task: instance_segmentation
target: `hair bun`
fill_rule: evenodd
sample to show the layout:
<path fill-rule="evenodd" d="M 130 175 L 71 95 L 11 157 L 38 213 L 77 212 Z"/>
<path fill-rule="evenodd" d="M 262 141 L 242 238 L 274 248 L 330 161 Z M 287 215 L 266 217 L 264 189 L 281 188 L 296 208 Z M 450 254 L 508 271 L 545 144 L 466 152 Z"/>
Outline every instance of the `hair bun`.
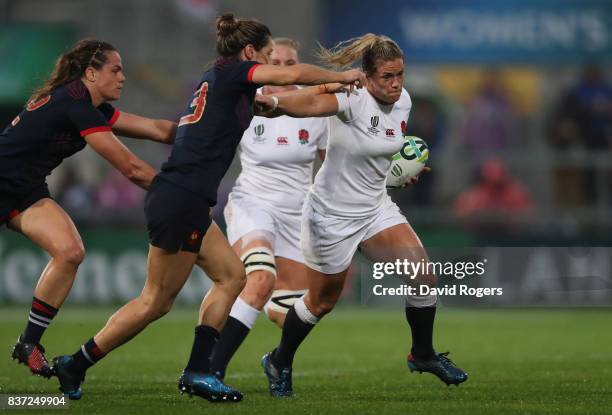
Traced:
<path fill-rule="evenodd" d="M 216 18 L 217 32 L 217 36 L 225 37 L 230 35 L 239 28 L 239 22 L 232 13 L 226 13 Z"/>

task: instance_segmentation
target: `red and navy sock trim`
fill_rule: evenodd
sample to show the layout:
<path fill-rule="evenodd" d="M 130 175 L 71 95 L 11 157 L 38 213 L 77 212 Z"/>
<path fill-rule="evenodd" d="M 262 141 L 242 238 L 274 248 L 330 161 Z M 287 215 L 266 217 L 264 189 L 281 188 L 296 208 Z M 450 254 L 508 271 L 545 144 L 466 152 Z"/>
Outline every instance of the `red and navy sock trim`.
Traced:
<path fill-rule="evenodd" d="M 35 297 L 33 297 L 32 303 L 28 319 L 28 323 L 24 332 L 23 338 L 22 340 L 26 343 L 30 343 L 35 344 L 39 343 L 41 337 L 44 332 L 58 312 L 58 309 Z"/>
<path fill-rule="evenodd" d="M 91 338 L 77 350 L 77 352 L 72 355 L 73 359 L 71 364 L 70 369 L 78 373 L 85 373 L 88 368 L 94 365 L 94 364 L 105 356 L 105 353 L 102 352 L 95 342 L 93 338 Z"/>
<path fill-rule="evenodd" d="M 103 353 L 95 342 L 93 338 L 92 338 L 85 343 L 85 344 L 81 346 L 81 350 L 86 358 L 90 363 L 94 364 L 105 356 L 105 353 Z"/>

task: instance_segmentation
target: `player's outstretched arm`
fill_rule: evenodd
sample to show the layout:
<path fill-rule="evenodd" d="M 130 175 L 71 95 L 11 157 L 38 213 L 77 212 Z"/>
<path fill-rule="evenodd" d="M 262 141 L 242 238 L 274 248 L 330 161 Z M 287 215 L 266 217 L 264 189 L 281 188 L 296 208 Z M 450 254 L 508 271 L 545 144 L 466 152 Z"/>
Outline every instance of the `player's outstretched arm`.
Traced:
<path fill-rule="evenodd" d="M 140 139 L 148 139 L 154 141 L 170 144 L 174 142 L 177 127 L 176 123 L 168 120 L 158 119 L 152 119 L 125 112 L 121 112 L 119 116 L 112 127 L 114 132 L 120 135 Z"/>
<path fill-rule="evenodd" d="M 290 66 L 264 65 L 260 65 L 255 68 L 252 75 L 252 81 L 259 84 L 280 86 L 285 85 L 316 85 L 335 82 L 354 85 L 361 88 L 365 83 L 365 75 L 360 69 L 353 69 L 342 72 L 337 72 L 328 70 L 315 66 L 307 64 L 298 64 Z"/>
<path fill-rule="evenodd" d="M 281 115 L 287 115 L 298 118 L 311 117 L 322 117 L 334 115 L 338 112 L 338 101 L 334 94 L 306 94 L 297 92 L 292 94 L 283 94 L 282 96 L 270 95 L 257 95 L 255 99 L 255 114 L 267 117 L 273 117 Z"/>
<path fill-rule="evenodd" d="M 132 153 L 126 146 L 121 143 L 113 133 L 105 131 L 106 132 L 95 132 L 84 137 L 87 143 L 99 154 L 108 161 L 127 178 L 140 187 L 147 189 L 156 174 L 155 169 Z"/>
<path fill-rule="evenodd" d="M 315 95 L 328 94 L 342 92 L 347 93 L 347 97 L 350 94 L 352 85 L 350 86 L 344 84 L 338 83 L 326 83 L 314 86 L 310 86 L 294 90 L 281 92 L 270 94 L 275 96 L 280 97 L 291 95 L 291 96 L 300 95 Z"/>

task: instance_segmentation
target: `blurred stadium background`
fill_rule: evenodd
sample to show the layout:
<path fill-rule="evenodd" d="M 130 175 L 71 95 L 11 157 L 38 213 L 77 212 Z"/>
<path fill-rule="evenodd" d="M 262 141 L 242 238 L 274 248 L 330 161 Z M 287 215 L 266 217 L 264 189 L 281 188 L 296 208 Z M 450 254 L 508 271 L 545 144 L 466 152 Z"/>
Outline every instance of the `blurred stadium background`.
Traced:
<path fill-rule="evenodd" d="M 177 119 L 205 65 L 214 58 L 214 17 L 222 11 L 257 18 L 269 25 L 274 35 L 299 39 L 303 61 L 310 62 L 318 40 L 326 46 L 368 32 L 388 35 L 398 42 L 406 54 L 406 86 L 414 101 L 408 132 L 423 138 L 430 144 L 432 171 L 415 187 L 391 192 L 435 259 L 488 260 L 486 276 L 464 281 L 475 286 L 504 288 L 504 296 L 485 298 L 442 298 L 442 305 L 488 307 L 473 309 L 446 308 L 438 311 L 436 345 L 470 373 L 470 380 L 459 388 L 447 389 L 431 376 L 409 376 L 402 362 L 410 341 L 401 306 L 374 309 L 373 305 L 396 303 L 390 299 L 372 298 L 372 265 L 358 257 L 341 306 L 314 331 L 296 359 L 295 400 L 270 400 L 257 360 L 277 342 L 279 331 L 262 317 L 230 366 L 229 382 L 247 394 L 244 404 L 214 409 L 226 413 L 359 413 L 608 414 L 612 403 L 609 309 L 506 309 L 515 306 L 612 306 L 612 80 L 612 3 L 608 0 L 338 0 L 286 1 L 264 0 L 0 0 L 0 129 L 11 122 L 33 89 L 48 74 L 56 57 L 86 35 L 107 40 L 120 50 L 128 79 L 117 108 L 154 117 Z M 147 239 L 142 208 L 143 192 L 112 172 L 101 158 L 86 149 L 62 165 L 49 180 L 53 195 L 73 217 L 83 237 L 87 252 L 67 304 L 43 340 L 49 356 L 70 351 L 99 328 L 117 305 L 139 294 L 145 277 Z M 86 397 L 71 408 L 82 413 L 201 413 L 203 402 L 178 396 L 175 382 L 189 351 L 196 309 L 210 283 L 196 270 L 178 299 L 183 304 L 87 375 Z M 57 385 L 27 376 L 25 368 L 8 362 L 9 351 L 23 326 L 35 283 L 48 258 L 23 237 L 3 228 L 0 241 L 0 393 L 57 393 Z M 170 153 L 167 145 L 124 140 L 139 155 L 158 167 Z M 214 216 L 221 226 L 224 201 L 240 168 L 236 162 L 223 182 Z"/>
<path fill-rule="evenodd" d="M 612 3 L 607 0 L 435 0 L 321 1 L 157 0 L 0 0 L 0 120 L 3 127 L 18 113 L 33 88 L 48 74 L 56 57 L 81 37 L 90 36 L 108 40 L 120 50 L 128 79 L 118 108 L 154 117 L 177 119 L 206 63 L 214 59 L 214 16 L 223 11 L 257 18 L 269 25 L 274 35 L 299 39 L 303 61 L 310 62 L 318 41 L 327 46 L 370 31 L 394 38 L 406 52 L 406 86 L 414 101 L 408 132 L 426 139 L 431 149 L 431 172 L 416 187 L 391 192 L 427 246 L 451 249 L 469 247 L 600 246 L 584 252 L 523 248 L 526 260 L 515 261 L 513 248 L 498 249 L 494 254 L 505 260 L 506 274 L 496 278 L 514 291 L 499 302 L 483 300 L 487 305 L 540 304 L 570 305 L 611 304 L 610 253 L 612 222 L 612 66 Z M 106 162 L 87 149 L 63 164 L 49 179 L 52 194 L 72 216 L 85 240 L 87 255 L 69 301 L 73 303 L 124 301 L 138 294 L 145 276 L 146 238 L 142 208 L 143 192 L 110 170 Z M 3 229 L 0 233 L 0 303 L 27 302 L 47 258 L 23 237 Z M 158 167 L 169 154 L 169 147 L 153 143 L 124 140 L 139 155 Z M 240 168 L 236 162 L 222 184 L 214 218 L 223 226 L 223 203 Z M 184 302 L 198 302 L 209 283 L 203 278 L 192 278 L 179 299 Z M 347 291 L 347 302 L 361 300 L 357 277 Z M 547 278 L 553 278 L 554 289 L 524 296 L 548 285 Z"/>

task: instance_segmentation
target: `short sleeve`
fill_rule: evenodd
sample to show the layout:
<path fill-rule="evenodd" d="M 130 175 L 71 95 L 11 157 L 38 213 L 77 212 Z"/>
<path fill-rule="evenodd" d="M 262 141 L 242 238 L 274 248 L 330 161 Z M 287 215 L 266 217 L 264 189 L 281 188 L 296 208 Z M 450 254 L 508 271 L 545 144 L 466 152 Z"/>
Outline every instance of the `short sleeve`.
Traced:
<path fill-rule="evenodd" d="M 107 121 L 110 126 L 113 126 L 120 114 L 120 111 L 113 106 L 109 103 L 104 103 L 97 107 L 97 108 L 103 115 L 104 117 Z"/>
<path fill-rule="evenodd" d="M 107 119 L 102 111 L 92 106 L 91 103 L 85 100 L 75 99 L 70 102 L 67 112 L 69 120 L 79 132 L 80 136 L 83 137 L 98 132 L 111 131 L 111 128 Z"/>
<path fill-rule="evenodd" d="M 335 95 L 338 101 L 338 110 L 337 115 L 340 120 L 346 123 L 352 122 L 359 114 L 359 110 L 360 96 L 357 91 L 353 91 L 348 97 L 345 92 L 336 93 Z"/>
<path fill-rule="evenodd" d="M 237 66 L 235 73 L 236 80 L 243 83 L 254 85 L 258 85 L 253 82 L 253 74 L 256 68 L 262 64 L 255 61 L 241 61 Z"/>
<path fill-rule="evenodd" d="M 322 126 L 322 130 L 317 142 L 317 149 L 322 150 L 326 150 L 329 137 L 330 127 L 329 129 L 330 121 L 329 117 L 326 118 L 322 119 L 321 118 Z"/>

